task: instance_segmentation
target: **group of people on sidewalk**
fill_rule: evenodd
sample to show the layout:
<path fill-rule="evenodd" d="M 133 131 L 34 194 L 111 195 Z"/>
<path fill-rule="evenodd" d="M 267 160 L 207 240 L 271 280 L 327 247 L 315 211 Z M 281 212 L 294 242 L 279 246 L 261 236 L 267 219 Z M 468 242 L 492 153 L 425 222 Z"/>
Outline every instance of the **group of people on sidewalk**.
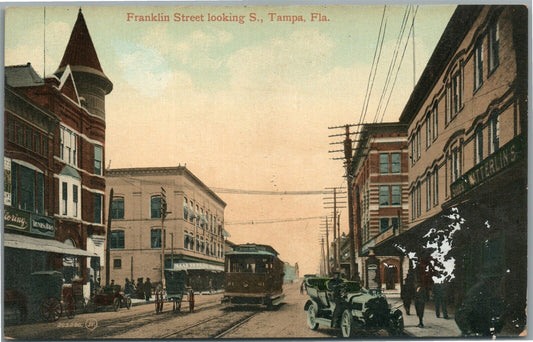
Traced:
<path fill-rule="evenodd" d="M 150 282 L 150 278 L 147 278 L 145 282 L 143 282 L 143 278 L 138 278 L 136 286 L 133 281 L 134 280 L 130 281 L 127 277 L 125 280 L 124 293 L 132 297 L 135 296 L 140 299 L 144 299 L 148 302 L 151 298 L 152 294 L 152 283 Z"/>
<path fill-rule="evenodd" d="M 415 310 L 419 320 L 418 327 L 423 328 L 424 326 L 423 319 L 426 302 L 429 301 L 429 293 L 419 280 L 416 283 L 412 273 L 408 273 L 404 283 L 401 288 L 401 297 L 407 315 L 410 315 L 410 311 L 411 303 L 414 301 Z M 442 310 L 443 319 L 449 319 L 446 300 L 447 296 L 446 285 L 443 283 L 435 283 L 433 287 L 433 293 L 436 317 L 439 318 Z"/>

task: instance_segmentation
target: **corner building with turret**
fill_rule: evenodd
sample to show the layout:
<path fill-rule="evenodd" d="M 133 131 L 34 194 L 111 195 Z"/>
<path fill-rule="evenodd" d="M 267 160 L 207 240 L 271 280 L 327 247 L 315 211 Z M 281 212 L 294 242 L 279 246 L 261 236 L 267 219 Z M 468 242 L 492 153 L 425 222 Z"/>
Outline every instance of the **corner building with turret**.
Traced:
<path fill-rule="evenodd" d="M 10 200 L 4 204 L 13 220 L 9 225 L 4 221 L 6 229 L 13 241 L 8 241 L 14 252 L 6 251 L 6 274 L 12 288 L 31 281 L 30 272 L 55 270 L 61 272 L 65 283 L 69 284 L 74 281 L 82 284 L 84 296 L 89 297 L 91 276 L 96 283 L 100 277 L 104 256 L 105 228 L 104 199 L 106 186 L 104 165 L 105 149 L 105 97 L 111 92 L 113 85 L 103 71 L 91 38 L 83 13 L 80 9 L 61 62 L 54 74 L 43 79 L 36 73 L 31 64 L 5 67 L 7 93 L 12 100 L 5 112 L 5 153 L 4 164 L 10 167 L 11 185 L 8 189 Z M 17 217 L 28 218 L 28 227 L 17 225 Z M 28 274 L 11 272 L 17 265 Z M 39 234 L 37 228 L 47 228 L 45 234 Z M 29 288 L 25 296 L 32 297 Z M 38 240 L 39 235 L 46 240 Z M 39 253 L 34 256 L 26 253 Z"/>

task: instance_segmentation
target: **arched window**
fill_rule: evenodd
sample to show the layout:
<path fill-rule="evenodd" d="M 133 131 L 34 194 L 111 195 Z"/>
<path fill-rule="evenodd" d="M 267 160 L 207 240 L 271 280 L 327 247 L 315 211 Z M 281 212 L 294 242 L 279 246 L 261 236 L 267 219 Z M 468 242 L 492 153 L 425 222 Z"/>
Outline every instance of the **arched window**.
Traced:
<path fill-rule="evenodd" d="M 187 198 L 184 198 L 183 209 L 183 216 L 184 220 L 187 220 L 188 218 L 188 203 Z"/>
<path fill-rule="evenodd" d="M 499 149 L 500 131 L 499 118 L 499 113 L 497 112 L 493 112 L 490 117 L 488 124 L 488 133 L 489 143 L 489 154 L 491 154 L 495 152 Z"/>

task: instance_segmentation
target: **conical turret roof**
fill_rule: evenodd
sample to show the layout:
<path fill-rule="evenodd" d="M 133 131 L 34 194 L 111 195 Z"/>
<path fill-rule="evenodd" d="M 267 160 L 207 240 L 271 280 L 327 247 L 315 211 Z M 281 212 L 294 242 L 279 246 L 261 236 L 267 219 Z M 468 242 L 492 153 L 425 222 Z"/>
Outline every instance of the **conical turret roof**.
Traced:
<path fill-rule="evenodd" d="M 87 72 L 96 74 L 107 79 L 102 69 L 82 12 L 80 8 L 76 22 L 74 26 L 68 43 L 64 55 L 58 68 L 56 74 L 61 73 L 67 65 L 70 65 L 72 70 L 75 71 Z"/>

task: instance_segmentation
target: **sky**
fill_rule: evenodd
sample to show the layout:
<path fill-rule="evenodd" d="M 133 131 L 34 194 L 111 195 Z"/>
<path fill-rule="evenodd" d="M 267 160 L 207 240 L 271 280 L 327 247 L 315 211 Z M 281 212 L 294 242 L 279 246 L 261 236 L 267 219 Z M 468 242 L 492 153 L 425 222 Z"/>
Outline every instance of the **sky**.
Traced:
<path fill-rule="evenodd" d="M 185 6 L 82 6 L 82 11 L 104 72 L 113 83 L 114 89 L 106 98 L 106 128 L 105 165 L 113 168 L 171 166 L 184 165 L 227 203 L 225 211 L 225 227 L 234 243 L 252 242 L 272 245 L 286 262 L 299 264 L 300 274 L 317 273 L 320 263 L 323 216 L 331 215 L 326 195 L 318 193 L 332 187 L 346 188 L 345 172 L 341 158 L 344 154 L 327 151 L 340 149 L 342 137 L 330 137 L 345 131 L 334 127 L 362 122 L 397 121 L 410 94 L 455 8 L 450 5 L 419 5 L 410 9 L 403 40 L 397 41 L 408 5 L 373 5 L 209 6 L 192 4 Z M 5 11 L 5 65 L 31 64 L 40 75 L 52 75 L 59 65 L 80 7 L 29 7 L 8 7 Z M 341 208 L 340 228 L 343 233 L 348 231 L 348 208 Z M 159 18 L 169 17 L 169 21 L 139 21 L 139 15 Z M 415 11 L 414 36 L 406 39 Z M 311 194 L 297 195 L 283 192 L 306 192 Z M 254 191 L 269 192 L 261 195 L 246 193 Z M 224 16 L 237 19 L 223 22 Z M 380 31 L 384 41 L 378 43 Z M 387 73 L 392 75 L 387 84 Z"/>

